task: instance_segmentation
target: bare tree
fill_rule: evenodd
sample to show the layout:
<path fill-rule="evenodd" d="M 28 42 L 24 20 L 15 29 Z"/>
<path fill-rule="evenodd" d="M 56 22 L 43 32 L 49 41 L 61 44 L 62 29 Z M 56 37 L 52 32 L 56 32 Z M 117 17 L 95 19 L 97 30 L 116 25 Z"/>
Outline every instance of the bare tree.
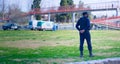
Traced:
<path fill-rule="evenodd" d="M 5 8 L 5 0 L 0 0 L 0 17 L 4 18 Z"/>
<path fill-rule="evenodd" d="M 2 0 L 0 0 L 0 17 L 3 15 L 1 14 L 2 12 Z"/>
<path fill-rule="evenodd" d="M 9 0 L 0 0 L 0 18 L 5 19 L 6 18 L 6 14 L 8 10 L 8 3 L 5 3 Z"/>
<path fill-rule="evenodd" d="M 10 18 L 8 19 L 13 23 L 18 23 L 22 24 L 26 23 L 27 20 L 28 22 L 28 17 L 22 15 L 26 13 L 22 12 L 19 6 L 19 5 L 15 4 L 9 5 L 8 10 L 5 15 L 6 18 Z"/>

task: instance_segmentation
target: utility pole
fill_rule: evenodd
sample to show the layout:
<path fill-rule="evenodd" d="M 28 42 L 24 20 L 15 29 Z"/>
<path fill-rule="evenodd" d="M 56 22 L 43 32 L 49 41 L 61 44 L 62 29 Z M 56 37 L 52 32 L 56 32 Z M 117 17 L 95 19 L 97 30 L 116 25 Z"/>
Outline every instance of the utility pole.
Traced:
<path fill-rule="evenodd" d="M 72 13 L 72 19 L 73 29 L 74 31 L 75 25 L 75 12 Z"/>
<path fill-rule="evenodd" d="M 2 0 L 2 18 L 4 21 L 4 16 L 5 12 L 4 14 L 5 8 L 5 0 Z"/>

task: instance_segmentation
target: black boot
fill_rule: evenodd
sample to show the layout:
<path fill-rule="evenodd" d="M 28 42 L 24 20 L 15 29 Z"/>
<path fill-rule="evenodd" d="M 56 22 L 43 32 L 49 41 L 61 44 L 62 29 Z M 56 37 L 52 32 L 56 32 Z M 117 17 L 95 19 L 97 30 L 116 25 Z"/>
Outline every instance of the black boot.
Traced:
<path fill-rule="evenodd" d="M 94 57 L 94 54 L 93 56 L 92 51 L 89 51 L 89 57 Z"/>
<path fill-rule="evenodd" d="M 80 51 L 80 56 L 82 59 L 83 55 L 83 51 Z"/>

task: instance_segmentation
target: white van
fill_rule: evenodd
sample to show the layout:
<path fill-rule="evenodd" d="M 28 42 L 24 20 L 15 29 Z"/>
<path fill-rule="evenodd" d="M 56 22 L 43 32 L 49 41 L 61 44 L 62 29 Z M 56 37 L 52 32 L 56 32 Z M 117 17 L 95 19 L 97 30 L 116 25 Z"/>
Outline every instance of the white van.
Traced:
<path fill-rule="evenodd" d="M 57 23 L 56 25 L 54 22 L 47 21 L 37 20 L 33 20 L 29 22 L 29 28 L 32 30 L 54 30 L 54 31 L 58 29 Z"/>

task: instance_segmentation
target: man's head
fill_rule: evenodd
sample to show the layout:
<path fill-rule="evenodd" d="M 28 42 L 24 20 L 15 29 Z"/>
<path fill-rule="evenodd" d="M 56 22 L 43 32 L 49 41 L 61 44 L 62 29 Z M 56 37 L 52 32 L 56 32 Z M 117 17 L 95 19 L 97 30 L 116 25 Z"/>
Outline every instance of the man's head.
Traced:
<path fill-rule="evenodd" d="M 82 14 L 84 17 L 88 17 L 88 13 L 87 12 L 83 12 Z"/>

